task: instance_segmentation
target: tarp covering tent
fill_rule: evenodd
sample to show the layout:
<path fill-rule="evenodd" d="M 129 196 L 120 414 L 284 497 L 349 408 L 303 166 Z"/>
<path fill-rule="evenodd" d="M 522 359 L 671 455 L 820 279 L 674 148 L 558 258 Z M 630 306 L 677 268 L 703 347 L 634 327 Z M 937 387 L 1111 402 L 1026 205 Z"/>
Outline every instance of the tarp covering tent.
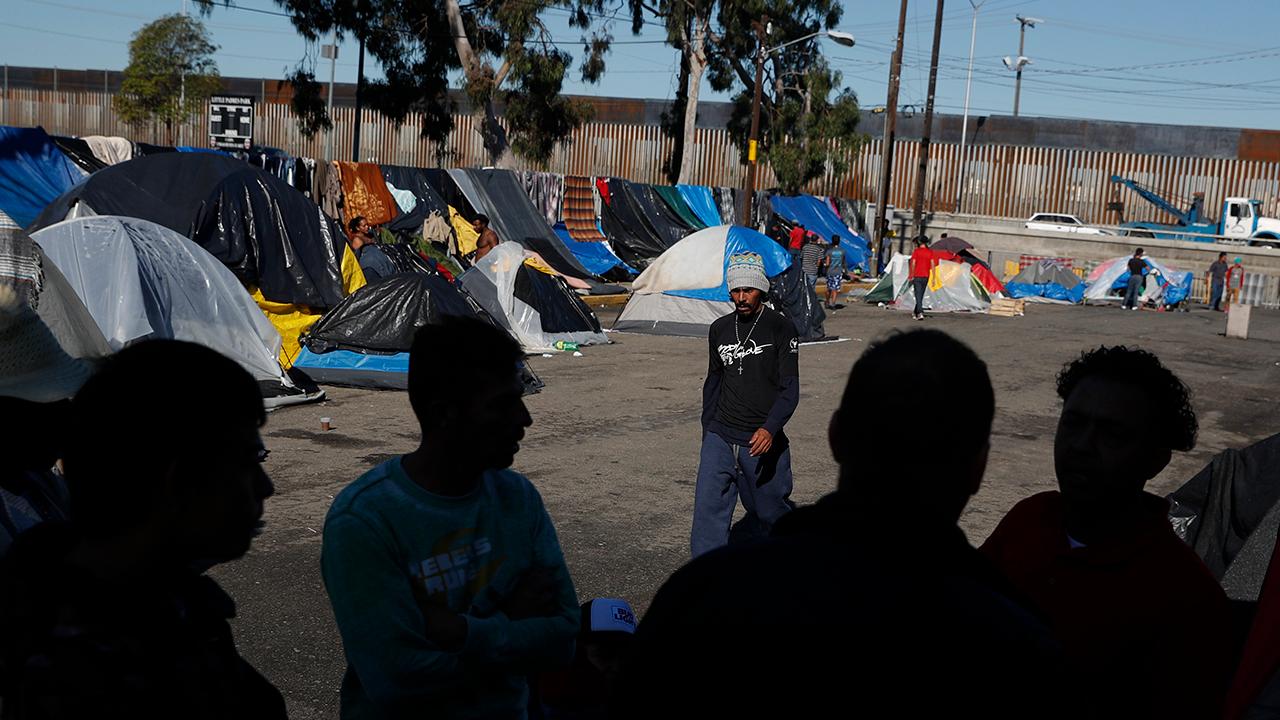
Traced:
<path fill-rule="evenodd" d="M 502 242 L 458 279 L 465 292 L 514 337 L 528 352 L 550 352 L 557 341 L 575 342 L 581 345 L 607 344 L 608 340 L 591 310 L 558 278 L 535 269 L 525 263 L 525 251 L 519 244 Z"/>
<path fill-rule="evenodd" d="M 229 156 L 204 153 L 162 153 L 139 158 L 101 170 L 51 202 L 34 224 L 36 230 L 68 218 L 89 215 L 117 215 L 147 219 L 187 236 L 229 267 L 244 284 L 259 288 L 267 300 L 324 309 L 336 305 L 350 291 L 363 284 L 363 277 L 355 278 L 355 260 L 337 223 L 323 214 L 314 202 L 275 176 Z"/>
<path fill-rule="evenodd" d="M 790 197 L 775 195 L 769 199 L 773 212 L 785 219 L 792 225 L 803 224 L 806 229 L 817 234 L 829 243 L 834 235 L 840 235 L 841 245 L 847 252 L 847 266 L 866 269 L 870 251 L 867 242 L 845 224 L 828 203 L 808 195 Z"/>
<path fill-rule="evenodd" d="M 719 225 L 719 222 L 707 224 L 695 213 L 685 200 L 682 193 L 675 186 L 651 185 L 652 190 L 681 221 L 687 227 L 693 230 L 702 229 L 711 225 Z"/>
<path fill-rule="evenodd" d="M 1170 502 L 1169 518 L 1175 531 L 1200 557 L 1232 600 L 1256 601 L 1269 567 L 1280 526 L 1280 484 L 1277 480 L 1276 468 L 1280 466 L 1280 435 L 1274 435 L 1242 450 L 1228 449 L 1217 455 L 1194 477 L 1167 497 Z"/>
<path fill-rule="evenodd" d="M 821 318 L 815 323 L 803 295 L 811 295 L 802 280 L 787 275 L 792 266 L 789 254 L 775 242 L 754 230 L 738 226 L 721 225 L 696 232 L 683 239 L 649 265 L 633 284 L 633 294 L 614 326 L 614 330 L 640 333 L 705 337 L 711 322 L 733 310 L 725 277 L 729 256 L 735 253 L 753 252 L 762 256 L 771 284 L 771 297 L 783 307 L 776 308 L 792 317 L 793 313 L 806 313 L 796 325 L 807 329 L 801 339 L 812 339 L 815 331 L 820 335 Z M 821 312 L 816 300 L 812 305 Z"/>
<path fill-rule="evenodd" d="M 106 356 L 111 352 L 106 340 L 90 313 L 66 279 L 44 252 L 16 222 L 0 210 L 0 285 L 16 293 L 20 302 L 33 308 L 48 328 L 64 353 L 73 358 L 94 359 Z"/>
<path fill-rule="evenodd" d="M 62 152 L 42 128 L 21 128 L 0 126 L 0 209 L 22 227 L 29 228 L 45 206 L 86 177 L 86 173 Z"/>
<path fill-rule="evenodd" d="M 374 164 L 341 161 L 337 163 L 340 170 L 343 195 L 343 221 L 348 222 L 356 217 L 363 217 L 372 225 L 376 226 L 386 224 L 395 218 L 399 213 L 397 204 L 387 189 L 381 168 Z"/>
<path fill-rule="evenodd" d="M 1174 305 L 1183 301 L 1190 295 L 1193 276 L 1191 272 L 1176 269 L 1150 257 L 1144 257 L 1143 260 L 1149 270 L 1140 301 Z M 1130 274 L 1127 266 L 1129 255 L 1102 262 L 1091 271 L 1086 281 L 1087 287 L 1084 297 L 1086 301 L 1122 301 Z"/>
<path fill-rule="evenodd" d="M 1085 284 L 1080 278 L 1060 263 L 1052 259 L 1043 259 L 1026 267 L 1004 285 L 1010 297 L 1062 302 L 1074 304 L 1082 301 L 1085 291 Z"/>
<path fill-rule="evenodd" d="M 476 317 L 476 313 L 462 294 L 444 278 L 434 273 L 399 273 L 367 285 L 347 298 L 315 324 L 303 339 L 304 345 L 313 352 L 322 353 L 340 349 L 360 352 L 405 353 L 410 349 L 415 332 L 423 325 L 440 323 L 444 316 Z"/>
<path fill-rule="evenodd" d="M 451 169 L 449 174 L 476 212 L 486 214 L 501 241 L 514 241 L 540 255 L 552 268 L 565 275 L 589 281 L 592 277 L 549 226 L 543 216 L 533 204 L 519 180 L 511 171 L 495 169 Z"/>
<path fill-rule="evenodd" d="M 431 185 L 425 172 L 419 169 L 399 166 L 384 165 L 380 168 L 386 183 L 399 190 L 411 193 L 415 202 L 412 210 L 406 212 L 402 211 L 387 224 L 387 229 L 393 233 L 402 233 L 415 234 L 423 232 L 423 225 L 432 217 L 438 215 L 445 224 L 445 229 L 451 229 L 448 206 Z M 430 240 L 441 240 L 444 238 L 426 238 Z"/>
<path fill-rule="evenodd" d="M 702 224 L 707 227 L 714 227 L 725 223 L 721 216 L 712 191 L 709 187 L 694 185 L 680 184 L 675 187 L 694 214 L 698 217 Z"/>
<path fill-rule="evenodd" d="M 647 225 L 657 233 L 668 247 L 672 246 L 681 239 L 691 233 L 695 228 L 689 224 L 666 203 L 659 194 L 655 186 L 624 181 L 621 185 L 625 192 L 629 194 L 642 213 Z"/>
<path fill-rule="evenodd" d="M 207 346 L 237 361 L 258 380 L 270 407 L 310 399 L 294 387 L 277 360 L 282 339 L 231 272 L 198 245 L 168 228 L 141 219 L 112 216 L 97 216 L 69 220 L 38 231 L 32 235 L 65 276 L 88 309 L 113 351 L 152 338 L 180 339 Z"/>
<path fill-rule="evenodd" d="M 650 220 L 644 207 L 630 190 L 629 183 L 618 178 L 597 178 L 597 185 L 601 199 L 601 229 L 607 237 L 614 252 L 631 267 L 643 270 L 649 262 L 671 247 L 679 237 L 658 232 Z"/>
<path fill-rule="evenodd" d="M 951 260 L 941 260 L 930 277 L 923 301 L 924 309 L 936 312 L 986 312 L 990 306 L 990 298 L 986 290 L 972 273 L 968 264 Z M 865 297 L 866 302 L 885 304 L 896 309 L 909 311 L 914 309 L 915 300 L 909 276 L 909 255 L 895 254 L 888 264 L 880 280 Z"/>
<path fill-rule="evenodd" d="M 566 176 L 564 180 L 563 221 L 569 235 L 573 240 L 583 242 L 598 242 L 607 240 L 598 225 L 594 193 L 594 186 L 590 178 L 579 176 Z M 570 246 L 570 250 L 578 254 L 576 249 Z"/>
<path fill-rule="evenodd" d="M 621 261 L 609 248 L 607 241 L 595 242 L 579 242 L 573 239 L 564 223 L 557 223 L 554 230 L 561 238 L 582 264 L 592 273 L 612 282 L 622 282 L 632 279 L 638 272 Z"/>
<path fill-rule="evenodd" d="M 50 136 L 53 141 L 66 157 L 76 164 L 83 172 L 91 174 L 108 166 L 110 164 L 101 160 L 94 154 L 91 146 L 84 139 L 64 136 Z"/>

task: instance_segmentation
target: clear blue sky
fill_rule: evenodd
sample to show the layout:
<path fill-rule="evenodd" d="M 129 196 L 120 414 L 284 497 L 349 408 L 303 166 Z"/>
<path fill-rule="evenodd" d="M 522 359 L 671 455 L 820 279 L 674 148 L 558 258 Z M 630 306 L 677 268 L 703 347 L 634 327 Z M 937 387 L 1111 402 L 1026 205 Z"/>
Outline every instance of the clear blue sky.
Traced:
<path fill-rule="evenodd" d="M 1027 31 L 1026 54 L 1034 62 L 1024 73 L 1021 114 L 1133 121 L 1280 129 L 1280 0 L 986 0 L 979 13 L 971 109 L 979 114 L 1012 112 L 1013 77 L 999 58 L 1017 53 L 1018 29 L 1015 13 L 1037 17 L 1044 22 Z M 157 16 L 182 10 L 181 0 L 0 0 L 0 63 L 80 69 L 121 69 L 127 64 L 127 42 L 138 27 Z M 287 19 L 260 11 L 279 12 L 272 0 L 236 0 L 237 8 L 218 8 L 206 21 L 219 48 L 216 58 L 223 75 L 277 78 L 307 53 L 318 54 L 294 33 Z M 846 0 L 842 29 L 858 37 L 854 49 L 828 44 L 827 53 L 866 108 L 885 101 L 889 58 L 896 29 L 898 0 Z M 663 44 L 657 26 L 635 37 L 622 17 L 611 28 L 616 40 L 604 82 L 593 86 L 571 80 L 565 90 L 575 93 L 667 99 L 675 94 L 677 52 Z M 963 105 L 972 13 L 968 0 L 946 0 L 937 100 L 941 111 L 959 113 Z M 911 0 L 908 11 L 900 103 L 924 107 L 935 0 Z M 554 35 L 570 51 L 580 55 L 579 32 L 568 27 L 563 12 L 548 16 Z M 339 81 L 355 80 L 355 45 L 344 43 L 336 72 Z M 316 76 L 327 79 L 329 63 L 322 61 Z M 704 89 L 703 100 L 724 99 Z"/>

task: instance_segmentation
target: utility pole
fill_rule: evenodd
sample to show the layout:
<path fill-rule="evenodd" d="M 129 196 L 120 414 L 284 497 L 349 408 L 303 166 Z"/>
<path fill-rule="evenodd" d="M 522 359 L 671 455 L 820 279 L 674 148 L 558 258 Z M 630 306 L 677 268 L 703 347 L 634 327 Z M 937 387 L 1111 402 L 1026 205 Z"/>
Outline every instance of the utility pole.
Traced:
<path fill-rule="evenodd" d="M 908 0 L 901 0 L 900 13 L 895 48 L 891 60 L 886 103 L 881 162 L 881 173 L 877 204 L 877 220 L 875 229 L 877 274 L 879 269 L 879 261 L 885 250 L 884 245 L 889 228 L 889 224 L 886 211 L 892 175 L 893 149 L 899 89 L 901 65 Z"/>
<path fill-rule="evenodd" d="M 758 146 L 759 128 L 762 96 L 763 71 L 765 56 L 765 48 L 768 19 L 766 15 L 752 24 L 757 36 L 756 70 L 752 106 L 752 116 L 748 147 L 748 168 L 744 188 L 744 196 L 740 205 L 739 224 L 750 228 L 753 208 L 758 165 Z"/>
<path fill-rule="evenodd" d="M 355 115 L 353 135 L 352 162 L 360 162 L 360 141 L 362 106 L 361 90 L 363 82 L 363 78 L 365 47 L 365 42 L 363 36 L 359 40 L 359 50 L 357 82 L 355 101 Z"/>
<path fill-rule="evenodd" d="M 338 56 L 338 48 L 336 32 L 336 27 L 333 32 L 333 40 L 332 44 L 322 46 L 322 56 L 331 60 L 331 70 L 328 90 L 327 107 L 327 114 L 332 125 L 333 121 L 333 101 L 336 65 L 336 60 Z M 336 126 L 331 125 L 327 134 L 326 153 L 326 160 L 331 161 L 335 159 L 335 144 Z"/>
<path fill-rule="evenodd" d="M 940 40 L 944 7 L 944 0 L 938 0 L 936 9 L 929 79 L 917 178 L 914 209 L 915 233 L 918 236 L 924 233 L 924 221 L 923 212 L 931 136 L 940 48 Z"/>
<path fill-rule="evenodd" d="M 973 13 L 968 69 L 966 83 L 962 128 L 962 137 L 960 147 L 960 160 L 957 180 L 956 199 L 954 212 L 960 213 L 963 196 L 963 187 L 967 157 L 967 129 L 972 78 L 978 14 L 979 10 L 986 0 L 979 2 L 969 0 Z"/>
<path fill-rule="evenodd" d="M 1013 117 L 1019 116 L 1020 92 L 1023 68 L 1031 62 L 1025 56 L 1024 52 L 1025 46 L 1025 32 L 1028 26 L 1034 28 L 1036 24 L 1043 21 L 1039 19 L 1017 15 L 1016 19 L 1020 24 L 1020 35 L 1018 56 L 1011 66 L 1007 57 L 1005 61 L 1006 65 L 1016 70 L 1015 92 L 1013 108 Z"/>

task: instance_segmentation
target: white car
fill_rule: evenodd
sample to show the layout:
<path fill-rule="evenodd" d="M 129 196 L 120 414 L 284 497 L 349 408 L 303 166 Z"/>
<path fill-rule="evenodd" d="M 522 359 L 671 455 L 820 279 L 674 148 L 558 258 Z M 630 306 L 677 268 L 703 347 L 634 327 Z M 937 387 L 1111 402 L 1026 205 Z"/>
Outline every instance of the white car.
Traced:
<path fill-rule="evenodd" d="M 1074 216 L 1065 214 L 1043 213 L 1036 213 L 1024 223 L 1024 227 L 1028 229 L 1100 235 L 1112 234 L 1102 229 L 1087 226 Z"/>

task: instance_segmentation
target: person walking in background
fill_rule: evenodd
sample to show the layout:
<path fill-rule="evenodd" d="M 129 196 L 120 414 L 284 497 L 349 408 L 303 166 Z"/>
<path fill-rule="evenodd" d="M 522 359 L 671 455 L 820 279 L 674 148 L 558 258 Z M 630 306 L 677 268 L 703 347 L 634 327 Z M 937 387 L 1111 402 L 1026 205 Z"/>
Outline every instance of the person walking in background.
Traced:
<path fill-rule="evenodd" d="M 1175 534 L 1168 520 L 1169 501 L 1144 491 L 1144 486 L 1169 464 L 1173 451 L 1189 451 L 1196 445 L 1197 423 L 1187 387 L 1151 353 L 1121 346 L 1097 348 L 1068 364 L 1057 378 L 1057 393 L 1064 402 L 1054 441 L 1054 465 L 1059 491 L 1040 493 L 1018 503 L 1004 518 L 980 549 L 1047 618 L 1077 676 L 1074 692 L 1090 700 L 1098 718 L 1219 718 L 1233 663 L 1230 607 L 1225 593 L 1194 551 Z"/>
<path fill-rule="evenodd" d="M 1239 302 L 1244 282 L 1245 273 L 1245 269 L 1242 263 L 1242 258 L 1236 257 L 1226 276 L 1227 301 L 1228 307 Z"/>
<path fill-rule="evenodd" d="M 1211 264 L 1206 272 L 1206 278 L 1209 282 L 1211 290 L 1210 295 L 1210 305 L 1212 311 L 1221 311 L 1221 301 L 1224 293 L 1225 281 L 1229 266 L 1226 261 L 1227 253 L 1221 252 L 1215 262 Z"/>
<path fill-rule="evenodd" d="M 815 234 L 811 234 L 806 239 L 801 252 L 801 265 L 808 289 L 813 293 L 816 293 L 816 284 L 825 251 L 821 239 Z"/>
<path fill-rule="evenodd" d="M 830 246 L 826 249 L 823 262 L 826 279 L 826 301 L 825 305 L 827 309 L 837 309 L 836 302 L 843 283 L 846 270 L 846 256 L 838 235 L 833 235 Z"/>
<path fill-rule="evenodd" d="M 923 302 L 929 279 L 933 269 L 937 263 L 936 256 L 929 247 L 929 238 L 925 235 L 920 235 L 915 240 L 915 248 L 909 260 L 910 277 L 915 299 L 915 303 L 912 316 L 914 320 L 924 320 Z"/>
<path fill-rule="evenodd" d="M 798 260 L 800 253 L 805 242 L 806 232 L 804 225 L 798 222 L 790 231 L 788 237 L 788 250 L 794 260 Z"/>
<path fill-rule="evenodd" d="M 762 257 L 754 253 L 731 254 L 725 278 L 735 310 L 713 322 L 709 331 L 709 369 L 703 388 L 702 441 L 696 485 L 690 549 L 694 558 L 727 543 L 739 494 L 755 529 L 764 534 L 791 508 L 792 475 L 789 440 L 782 429 L 798 406 L 799 394 L 798 338 L 793 323 L 782 314 L 763 305 L 769 286 Z"/>
<path fill-rule="evenodd" d="M 531 418 L 525 406 L 517 363 L 524 357 L 520 347 L 494 325 L 450 316 L 441 323 L 420 327 L 410 350 L 408 398 L 422 429 L 419 448 L 378 465 L 339 493 L 325 519 L 320 566 L 348 662 L 341 689 L 341 716 L 367 718 L 434 717 L 522 717 L 530 704 L 527 676 L 567 666 L 572 658 L 581 613 L 554 527 L 537 490 L 525 477 L 509 469 Z"/>
<path fill-rule="evenodd" d="M 1123 304 L 1124 309 L 1139 309 L 1141 296 L 1143 291 L 1147 266 L 1143 256 L 1145 251 L 1141 248 L 1137 248 L 1127 263 L 1127 267 L 1129 274 Z"/>

